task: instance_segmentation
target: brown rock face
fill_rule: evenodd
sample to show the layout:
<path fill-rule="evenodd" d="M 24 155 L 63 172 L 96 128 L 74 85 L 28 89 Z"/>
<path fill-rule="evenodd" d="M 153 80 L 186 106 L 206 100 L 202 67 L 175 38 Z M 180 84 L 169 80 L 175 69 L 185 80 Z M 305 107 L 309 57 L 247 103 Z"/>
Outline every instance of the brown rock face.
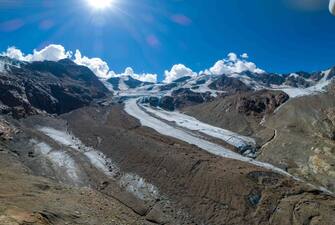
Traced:
<path fill-rule="evenodd" d="M 252 89 L 245 84 L 241 81 L 235 78 L 228 77 L 224 75 L 223 75 L 218 79 L 209 85 L 209 88 L 216 90 L 223 91 L 230 93 L 243 92 L 249 91 Z"/>
<path fill-rule="evenodd" d="M 289 99 L 289 96 L 283 92 L 279 91 L 261 90 L 261 91 L 238 93 L 227 96 L 217 98 L 213 101 L 189 107 L 183 109 L 184 112 L 214 126 L 221 127 L 244 135 L 251 136 L 256 139 L 257 143 L 261 146 L 274 136 L 274 131 L 263 126 L 261 124 L 262 119 L 270 114 Z"/>
<path fill-rule="evenodd" d="M 90 104 L 93 100 L 105 97 L 109 92 L 96 76 L 87 68 L 76 64 L 69 60 L 62 60 L 58 62 L 48 62 L 50 61 L 27 63 L 21 63 L 19 67 L 9 65 L 10 69 L 6 71 L 0 72 L 0 113 L 10 113 L 17 118 L 21 118 L 30 115 L 35 115 L 39 109 L 54 114 L 61 114 Z"/>
<path fill-rule="evenodd" d="M 289 97 L 286 93 L 282 92 L 274 92 L 265 90 L 261 90 L 263 91 L 260 91 L 248 94 L 242 94 L 238 99 L 237 103 L 236 108 L 239 113 L 243 113 L 247 115 L 256 115 L 254 116 L 261 115 L 271 113 L 278 107 L 289 99 Z"/>
<path fill-rule="evenodd" d="M 0 140 L 6 141 L 7 140 L 11 140 L 15 132 L 15 129 L 11 127 L 9 123 L 4 120 L 0 120 Z"/>

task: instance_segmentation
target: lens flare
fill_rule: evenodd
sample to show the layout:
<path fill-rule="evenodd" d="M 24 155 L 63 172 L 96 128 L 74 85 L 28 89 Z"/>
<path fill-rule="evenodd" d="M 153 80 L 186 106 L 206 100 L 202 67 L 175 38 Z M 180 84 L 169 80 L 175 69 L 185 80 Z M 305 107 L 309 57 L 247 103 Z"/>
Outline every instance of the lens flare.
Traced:
<path fill-rule="evenodd" d="M 113 0 L 87 0 L 87 1 L 92 8 L 94 9 L 101 10 L 111 7 L 113 3 Z"/>

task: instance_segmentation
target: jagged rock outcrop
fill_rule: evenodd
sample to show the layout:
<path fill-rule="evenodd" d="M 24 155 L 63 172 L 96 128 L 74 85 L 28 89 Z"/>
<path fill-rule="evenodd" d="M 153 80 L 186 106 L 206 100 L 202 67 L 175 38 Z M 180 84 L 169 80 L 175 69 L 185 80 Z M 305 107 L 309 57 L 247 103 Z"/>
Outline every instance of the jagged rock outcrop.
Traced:
<path fill-rule="evenodd" d="M 108 83 L 112 85 L 113 89 L 113 90 L 118 91 L 125 89 L 132 89 L 140 87 L 151 84 L 154 84 L 149 82 L 145 82 L 132 78 L 134 77 L 124 75 L 124 76 L 117 77 L 113 77 L 107 80 Z"/>
<path fill-rule="evenodd" d="M 238 79 L 230 77 L 228 77 L 224 75 L 223 75 L 209 85 L 209 88 L 216 90 L 224 91 L 228 93 L 242 92 L 246 92 L 251 90 L 251 88 L 249 87 L 244 83 Z"/>
<path fill-rule="evenodd" d="M 39 110 L 54 114 L 60 114 L 65 113 L 77 108 L 90 104 L 93 100 L 105 97 L 109 92 L 96 76 L 86 67 L 77 65 L 70 60 L 65 59 L 58 62 L 53 62 L 49 61 L 26 63 L 14 61 L 6 65 L 6 70 L 0 72 L 0 109 L 2 113 L 12 113 L 14 117 L 21 118 L 27 115 L 32 115 L 37 114 Z M 5 59 L 10 62 L 10 59 L 6 58 Z"/>
<path fill-rule="evenodd" d="M 240 96 L 238 98 L 236 106 L 236 109 L 238 113 L 243 113 L 247 115 L 253 115 L 264 116 L 264 114 L 272 113 L 275 109 L 284 103 L 289 99 L 289 96 L 285 93 L 280 91 L 278 92 L 263 90 L 262 91 L 252 92 L 254 93 L 243 94 Z"/>
<path fill-rule="evenodd" d="M 203 93 L 199 93 L 191 91 L 190 89 L 183 88 L 173 91 L 171 95 L 167 95 L 162 97 L 154 97 L 152 96 L 141 99 L 142 103 L 147 103 L 154 107 L 160 107 L 163 109 L 167 110 L 172 111 L 176 109 L 198 104 L 213 100 L 213 98 L 210 92 Z"/>

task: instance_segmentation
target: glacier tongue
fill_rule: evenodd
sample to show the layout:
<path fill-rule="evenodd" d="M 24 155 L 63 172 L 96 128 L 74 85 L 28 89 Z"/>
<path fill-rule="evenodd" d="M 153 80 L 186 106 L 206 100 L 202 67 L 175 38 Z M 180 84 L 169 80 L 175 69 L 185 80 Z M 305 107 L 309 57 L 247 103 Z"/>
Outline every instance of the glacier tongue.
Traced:
<path fill-rule="evenodd" d="M 275 171 L 279 172 L 279 173 L 292 176 L 285 171 L 270 164 L 251 159 L 252 158 L 245 157 L 226 148 L 222 146 L 200 138 L 196 135 L 191 135 L 192 131 L 188 132 L 169 125 L 162 121 L 156 118 L 151 116 L 140 107 L 137 103 L 138 99 L 128 99 L 125 104 L 125 111 L 131 116 L 135 117 L 140 121 L 142 125 L 153 129 L 159 133 L 163 135 L 169 136 L 194 145 L 212 154 L 220 156 L 245 162 Z"/>
<path fill-rule="evenodd" d="M 148 113 L 143 110 L 138 104 L 139 98 L 134 98 L 126 101 L 124 110 L 131 116 L 139 120 L 142 126 L 145 126 L 153 129 L 159 133 L 163 135 L 175 138 L 190 144 L 192 144 L 212 154 L 226 158 L 232 159 L 240 161 L 254 165 L 260 167 L 271 170 L 280 174 L 288 176 L 297 181 L 301 181 L 301 179 L 292 175 L 285 171 L 271 164 L 259 161 L 243 156 L 232 151 L 222 146 L 203 139 L 199 137 L 195 133 L 193 136 L 191 128 L 188 133 L 186 131 L 170 125 L 152 116 Z M 307 185 L 320 190 L 328 193 L 333 194 L 332 192 L 322 187 L 316 187 L 308 182 Z"/>
<path fill-rule="evenodd" d="M 206 135 L 220 139 L 238 148 L 242 148 L 248 145 L 252 145 L 255 146 L 256 144 L 255 140 L 249 137 L 243 136 L 225 129 L 220 128 L 209 125 L 198 120 L 193 117 L 184 114 L 177 111 L 167 111 L 160 109 L 155 109 L 147 106 L 143 106 L 146 111 L 164 120 L 171 122 L 175 122 L 179 126 L 193 131 L 197 131 Z"/>

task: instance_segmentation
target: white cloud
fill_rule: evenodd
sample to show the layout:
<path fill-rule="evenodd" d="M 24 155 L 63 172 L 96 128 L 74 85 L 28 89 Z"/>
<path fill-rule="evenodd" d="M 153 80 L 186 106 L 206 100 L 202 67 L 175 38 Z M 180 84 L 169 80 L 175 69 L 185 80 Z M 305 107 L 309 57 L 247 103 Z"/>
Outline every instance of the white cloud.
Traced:
<path fill-rule="evenodd" d="M 47 61 L 58 61 L 65 58 L 69 58 L 74 60 L 76 64 L 85 66 L 92 70 L 93 73 L 98 77 L 104 79 L 126 75 L 127 75 L 144 82 L 148 82 L 157 83 L 157 74 L 152 74 L 148 73 L 138 74 L 134 73 L 134 71 L 131 67 L 127 67 L 124 73 L 118 74 L 111 70 L 106 62 L 99 58 L 90 58 L 86 56 L 83 56 L 79 50 L 77 49 L 72 59 L 72 52 L 70 51 L 66 51 L 62 45 L 58 45 L 52 44 L 40 50 L 41 51 L 34 50 L 32 54 L 25 55 L 21 50 L 15 47 L 10 47 L 4 52 L 1 55 L 9 57 L 15 59 L 28 62 L 49 60 Z"/>
<path fill-rule="evenodd" d="M 234 53 L 229 53 L 228 56 L 229 61 L 234 62 L 236 62 L 238 59 L 237 55 Z"/>
<path fill-rule="evenodd" d="M 33 54 L 31 54 L 25 55 L 21 50 L 16 48 L 17 47 L 9 47 L 6 52 L 3 52 L 2 55 L 19 60 L 24 61 L 32 62 L 33 61 L 42 61 L 46 60 L 51 61 L 57 61 L 62 59 L 71 57 L 72 53 L 69 51 L 65 51 L 64 47 L 60 45 L 56 45 L 52 44 L 44 48 L 39 51 L 34 49 Z"/>
<path fill-rule="evenodd" d="M 244 59 L 248 59 L 249 57 L 247 53 L 244 53 L 240 56 Z"/>
<path fill-rule="evenodd" d="M 182 77 L 189 76 L 193 77 L 197 75 L 197 73 L 193 72 L 191 69 L 186 67 L 185 65 L 181 64 L 177 64 L 173 66 L 170 71 L 165 70 L 165 78 L 163 82 L 166 83 L 170 83 L 173 81 Z"/>
<path fill-rule="evenodd" d="M 157 79 L 158 75 L 156 74 L 145 73 L 141 74 L 134 74 L 133 76 L 134 78 L 139 80 L 143 82 L 157 83 Z"/>
<path fill-rule="evenodd" d="M 258 68 L 255 63 L 247 61 L 248 56 L 245 52 L 242 56 L 241 55 L 242 59 L 238 58 L 236 54 L 234 53 L 229 53 L 227 59 L 220 60 L 215 63 L 214 66 L 209 69 L 210 73 L 212 74 L 219 75 L 226 74 L 239 73 L 243 72 L 248 71 L 255 73 L 262 73 L 265 71 L 263 70 Z"/>
<path fill-rule="evenodd" d="M 10 47 L 4 52 L 1 55 L 7 56 L 18 60 L 30 62 L 35 61 L 42 61 L 46 60 L 53 61 L 58 61 L 65 58 L 69 58 L 79 65 L 87 66 L 89 68 L 94 72 L 96 76 L 103 79 L 107 79 L 112 77 L 129 76 L 144 82 L 157 83 L 158 74 L 144 73 L 140 74 L 135 72 L 131 67 L 127 67 L 123 73 L 118 74 L 111 70 L 106 62 L 99 58 L 90 58 L 82 55 L 80 51 L 77 49 L 73 58 L 71 51 L 66 51 L 62 45 L 58 45 L 52 44 L 40 50 L 34 50 L 32 54 L 25 55 L 21 50 L 14 47 Z M 212 74 L 217 75 L 239 73 L 246 71 L 249 71 L 255 73 L 263 73 L 264 71 L 257 67 L 255 63 L 248 61 L 249 56 L 246 52 L 239 56 L 235 53 L 228 53 L 227 58 L 218 61 L 209 69 L 200 72 L 200 74 L 205 74 L 209 75 Z M 198 75 L 189 68 L 182 64 L 177 64 L 172 67 L 170 71 L 165 70 L 164 74 L 165 78 L 162 82 L 169 83 L 182 77 L 189 76 L 194 77 Z"/>
<path fill-rule="evenodd" d="M 124 75 L 133 76 L 134 75 L 134 71 L 131 67 L 127 67 L 125 70 Z"/>
<path fill-rule="evenodd" d="M 79 65 L 82 65 L 87 67 L 93 71 L 97 77 L 106 79 L 111 77 L 116 75 L 115 74 L 114 72 L 109 70 L 109 66 L 108 66 L 107 62 L 106 62 L 99 58 L 89 58 L 85 56 L 82 56 L 81 52 L 78 50 L 76 50 L 74 58 L 74 62 Z"/>
<path fill-rule="evenodd" d="M 14 47 L 10 47 L 5 51 L 7 52 L 4 52 L 0 55 L 6 56 L 10 58 L 16 59 L 19 60 L 24 60 L 24 55 L 21 50 L 20 50 L 13 46 Z"/>
<path fill-rule="evenodd" d="M 136 74 L 132 68 L 131 67 L 127 67 L 124 72 L 120 74 L 116 74 L 113 72 L 114 73 L 113 77 L 127 76 L 131 76 L 133 78 L 141 81 L 144 82 L 156 83 L 158 75 L 156 74 L 144 73 L 140 74 Z"/>
<path fill-rule="evenodd" d="M 32 55 L 27 55 L 28 59 L 30 58 L 31 59 L 27 61 L 42 61 L 46 60 L 51 61 L 56 61 L 67 58 L 70 58 L 72 54 L 70 51 L 65 51 L 65 48 L 61 45 L 56 45 L 52 44 L 39 51 L 35 50 L 34 51 Z"/>

